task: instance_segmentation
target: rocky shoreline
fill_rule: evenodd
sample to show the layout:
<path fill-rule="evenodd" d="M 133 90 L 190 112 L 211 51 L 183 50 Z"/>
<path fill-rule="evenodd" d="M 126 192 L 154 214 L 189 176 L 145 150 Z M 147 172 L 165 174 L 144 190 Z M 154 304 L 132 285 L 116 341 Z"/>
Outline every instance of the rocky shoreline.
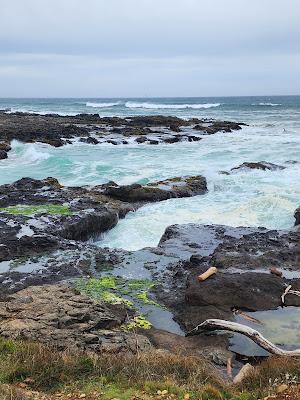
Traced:
<path fill-rule="evenodd" d="M 281 296 L 288 285 L 299 291 L 300 217 L 299 208 L 295 212 L 295 227 L 287 231 L 270 230 L 263 228 L 235 227 L 194 224 L 168 226 L 157 247 L 131 251 L 98 247 L 96 242 L 103 233 L 115 227 L 120 219 L 149 203 L 175 198 L 205 195 L 208 189 L 205 177 L 200 176 L 176 177 L 143 185 L 137 184 L 121 186 L 113 182 L 95 186 L 67 187 L 52 177 L 41 180 L 23 178 L 13 183 L 0 186 L 0 335 L 9 338 L 22 338 L 56 346 L 60 349 L 72 347 L 95 352 L 107 351 L 112 352 L 146 350 L 153 346 L 162 349 L 207 357 L 218 365 L 224 366 L 231 356 L 229 335 L 205 335 L 185 338 L 186 333 L 208 318 L 218 318 L 235 321 L 236 310 L 250 312 L 277 309 L 281 304 Z M 12 140 L 47 143 L 57 147 L 79 141 L 92 144 L 107 143 L 113 144 L 144 143 L 149 145 L 200 140 L 207 135 L 238 130 L 244 124 L 197 119 L 185 120 L 174 117 L 150 116 L 122 118 L 101 118 L 97 115 L 80 115 L 73 117 L 0 112 L 0 158 L 6 158 Z M 268 170 L 284 169 L 286 167 L 262 161 L 257 163 L 243 163 L 224 174 L 230 174 L 249 169 Z M 217 267 L 218 273 L 202 283 L 196 278 L 210 267 Z M 300 306 L 299 296 L 287 296 L 285 306 Z M 279 273 L 273 275 L 269 270 L 273 268 Z"/>
<path fill-rule="evenodd" d="M 129 303 L 130 293 L 123 289 L 136 286 L 146 279 L 154 283 L 147 288 L 136 292 L 141 309 L 162 314 L 165 321 L 145 330 L 141 324 L 137 323 L 139 349 L 147 348 L 152 345 L 170 350 L 180 346 L 182 351 L 207 356 L 217 364 L 224 365 L 231 352 L 227 352 L 229 336 L 205 336 L 184 338 L 184 334 L 208 318 L 235 319 L 234 309 L 251 311 L 275 309 L 281 305 L 281 296 L 287 286 L 291 284 L 295 290 L 300 290 L 299 276 L 300 232 L 298 226 L 288 231 L 278 231 L 261 228 L 234 228 L 225 226 L 193 224 L 169 226 L 157 246 L 132 252 L 97 247 L 92 241 L 102 233 L 115 226 L 120 218 L 149 202 L 205 194 L 207 190 L 206 179 L 201 176 L 184 178 L 180 177 L 144 185 L 120 186 L 112 182 L 94 187 L 64 187 L 54 178 L 39 180 L 24 178 L 14 183 L 0 187 L 0 269 L 1 273 L 0 334 L 6 337 L 20 337 L 52 344 L 60 343 L 61 348 L 66 348 L 68 343 L 80 348 L 110 351 L 133 350 L 132 333 L 123 328 L 139 317 L 138 310 Z M 112 273 L 115 278 L 105 289 L 114 300 L 107 302 L 100 297 L 94 300 L 75 287 L 78 279 L 99 279 L 98 285 L 104 285 L 103 276 L 106 280 Z M 199 283 L 197 276 L 211 266 L 217 267 L 219 272 L 209 280 Z M 286 305 L 300 306 L 299 297 L 289 296 Z M 282 277 L 270 273 L 270 266 L 282 270 Z M 116 279 L 123 279 L 119 293 Z M 179 328 L 174 330 L 172 318 L 177 322 Z M 295 213 L 296 224 L 299 224 L 298 209 Z M 95 307 L 98 311 L 98 317 L 94 319 Z"/>
<path fill-rule="evenodd" d="M 83 114 L 75 116 L 62 116 L 55 114 L 39 115 L 27 113 L 9 113 L 0 110 L 0 160 L 8 157 L 8 153 L 11 149 L 11 141 L 16 140 L 27 143 L 41 142 L 58 147 L 78 141 L 90 144 L 108 143 L 116 145 L 133 143 L 155 145 L 162 143 L 172 144 L 182 141 L 200 141 L 206 135 L 210 135 L 219 132 L 230 132 L 240 130 L 244 124 L 235 122 L 193 118 L 188 120 L 175 117 L 159 116 L 138 116 L 125 118 L 113 117 L 101 117 L 97 114 Z"/>

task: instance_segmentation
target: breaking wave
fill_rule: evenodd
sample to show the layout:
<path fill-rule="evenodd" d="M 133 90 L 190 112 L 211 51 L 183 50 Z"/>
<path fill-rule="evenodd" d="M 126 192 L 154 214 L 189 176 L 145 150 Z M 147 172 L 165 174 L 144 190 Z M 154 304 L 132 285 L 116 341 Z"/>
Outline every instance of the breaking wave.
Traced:
<path fill-rule="evenodd" d="M 281 104 L 277 103 L 263 102 L 259 102 L 261 103 L 255 103 L 251 105 L 256 106 L 258 105 L 259 106 L 281 106 Z"/>
<path fill-rule="evenodd" d="M 120 102 L 113 102 L 101 103 L 87 102 L 86 105 L 86 107 L 101 108 L 106 108 L 116 106 L 120 104 Z"/>
<path fill-rule="evenodd" d="M 206 109 L 220 106 L 222 104 L 220 103 L 214 103 L 192 104 L 164 104 L 144 102 L 133 102 L 129 101 L 124 104 L 128 108 L 134 108 L 155 109 Z"/>
<path fill-rule="evenodd" d="M 20 113 L 24 113 L 38 115 L 43 115 L 54 114 L 62 116 L 74 116 L 78 115 L 78 112 L 67 112 L 48 110 L 34 110 L 26 108 L 12 108 L 9 110 L 4 112 L 7 114 L 12 114 L 17 112 Z"/>

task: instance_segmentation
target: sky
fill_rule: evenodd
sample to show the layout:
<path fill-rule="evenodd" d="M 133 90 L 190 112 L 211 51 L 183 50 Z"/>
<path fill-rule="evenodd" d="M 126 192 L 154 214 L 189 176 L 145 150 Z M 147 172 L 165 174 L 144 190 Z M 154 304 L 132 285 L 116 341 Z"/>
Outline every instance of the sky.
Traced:
<path fill-rule="evenodd" d="M 0 97 L 155 97 L 190 96 L 281 95 L 300 94 L 300 0 L 0 0 Z"/>

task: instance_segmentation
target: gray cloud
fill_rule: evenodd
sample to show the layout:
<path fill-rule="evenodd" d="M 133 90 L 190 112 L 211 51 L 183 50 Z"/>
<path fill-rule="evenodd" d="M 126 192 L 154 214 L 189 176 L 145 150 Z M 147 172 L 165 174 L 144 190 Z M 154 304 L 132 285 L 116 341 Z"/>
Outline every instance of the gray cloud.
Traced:
<path fill-rule="evenodd" d="M 300 5 L 298 0 L 205 0 L 9 0 L 0 0 L 1 9 L 0 20 L 0 96 L 145 96 L 270 94 L 300 93 L 300 79 L 299 75 L 300 57 L 299 41 L 300 37 Z"/>

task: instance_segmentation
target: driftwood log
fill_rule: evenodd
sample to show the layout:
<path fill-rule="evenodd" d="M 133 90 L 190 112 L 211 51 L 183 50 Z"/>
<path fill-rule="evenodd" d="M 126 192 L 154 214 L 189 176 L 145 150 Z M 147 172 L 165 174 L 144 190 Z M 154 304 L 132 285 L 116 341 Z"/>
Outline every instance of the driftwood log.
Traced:
<path fill-rule="evenodd" d="M 251 328 L 239 323 L 224 320 L 216 319 L 208 319 L 193 329 L 192 331 L 188 332 L 186 336 L 190 336 L 200 334 L 209 331 L 221 330 L 228 331 L 241 334 L 246 336 L 256 343 L 259 346 L 267 351 L 272 354 L 283 356 L 290 356 L 295 357 L 300 356 L 300 349 L 290 351 L 281 349 L 265 338 L 257 331 Z"/>
<path fill-rule="evenodd" d="M 211 276 L 217 273 L 217 268 L 215 267 L 211 267 L 209 268 L 205 271 L 205 272 L 198 276 L 198 279 L 201 283 L 201 281 L 205 281 L 207 279 Z"/>

